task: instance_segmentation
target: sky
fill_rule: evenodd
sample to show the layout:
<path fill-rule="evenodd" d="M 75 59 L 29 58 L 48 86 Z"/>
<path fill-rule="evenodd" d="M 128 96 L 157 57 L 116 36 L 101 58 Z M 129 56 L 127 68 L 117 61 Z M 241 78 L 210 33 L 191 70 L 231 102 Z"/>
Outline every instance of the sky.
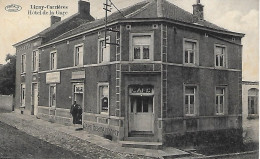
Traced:
<path fill-rule="evenodd" d="M 201 0 L 201 2 L 204 6 L 204 19 L 231 31 L 243 33 L 247 35 L 242 39 L 243 49 L 243 70 L 242 77 L 243 80 L 258 81 L 259 75 L 259 34 L 259 0 Z M 59 11 L 67 12 L 63 14 L 59 13 L 54 13 L 55 15 L 60 16 L 64 19 L 77 12 L 77 0 L 46 0 L 42 1 L 38 0 L 0 0 L 0 49 L 1 47 L 0 56 L 0 64 L 5 64 L 5 58 L 7 53 L 15 54 L 15 49 L 12 45 L 27 38 L 36 34 L 46 28 L 50 26 L 50 15 L 29 15 L 28 13 L 32 6 L 44 6 L 48 5 L 50 6 L 57 5 L 68 6 L 68 8 Z M 104 17 L 105 13 L 103 9 L 103 4 L 106 0 L 84 0 L 90 2 L 91 6 L 91 15 L 96 18 L 100 18 Z M 167 0 L 170 2 L 187 11 L 192 13 L 192 5 L 196 3 L 196 0 Z M 120 9 L 127 7 L 143 0 L 133 0 L 129 1 L 123 0 L 112 0 L 116 7 Z M 5 10 L 5 7 L 11 4 L 19 5 L 23 8 L 18 12 L 9 12 Z M 111 11 L 117 11 L 114 7 Z M 50 12 L 47 8 L 46 12 Z"/>

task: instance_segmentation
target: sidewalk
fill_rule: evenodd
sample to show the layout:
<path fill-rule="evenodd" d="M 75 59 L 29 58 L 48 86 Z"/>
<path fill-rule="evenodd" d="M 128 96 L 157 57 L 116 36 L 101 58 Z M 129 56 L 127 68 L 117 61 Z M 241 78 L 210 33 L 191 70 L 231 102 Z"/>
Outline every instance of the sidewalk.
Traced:
<path fill-rule="evenodd" d="M 13 113 L 4 113 L 0 114 L 0 121 L 5 123 L 27 133 L 28 134 L 46 141 L 50 143 L 64 148 L 84 156 L 88 159 L 90 155 L 98 154 L 97 158 L 157 158 L 161 158 L 169 156 L 176 158 L 177 157 L 190 155 L 188 153 L 175 148 L 169 148 L 161 150 L 157 150 L 136 148 L 129 148 L 123 147 L 118 143 L 104 138 L 99 136 L 87 133 L 85 130 L 76 131 L 75 129 L 80 128 L 77 126 L 67 126 L 55 123 L 48 122 L 40 119 L 38 119 L 34 116 L 23 115 L 12 112 Z"/>

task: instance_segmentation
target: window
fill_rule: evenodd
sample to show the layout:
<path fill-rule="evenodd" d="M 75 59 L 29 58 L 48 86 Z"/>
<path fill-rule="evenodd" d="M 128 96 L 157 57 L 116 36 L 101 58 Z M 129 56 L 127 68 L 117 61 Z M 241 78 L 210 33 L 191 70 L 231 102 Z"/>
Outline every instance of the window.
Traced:
<path fill-rule="evenodd" d="M 133 34 L 132 37 L 132 55 L 131 53 L 132 58 L 131 59 L 135 61 L 140 60 L 145 61 L 153 60 L 153 56 L 152 39 L 152 34 L 147 34 L 149 35 L 143 34 Z"/>
<path fill-rule="evenodd" d="M 33 56 L 32 59 L 32 70 L 35 71 L 33 72 L 38 71 L 39 65 L 39 51 L 37 50 L 35 51 L 33 51 L 32 56 Z"/>
<path fill-rule="evenodd" d="M 197 42 L 193 40 L 190 40 L 184 39 L 184 64 L 195 64 L 196 62 L 197 44 Z"/>
<path fill-rule="evenodd" d="M 56 105 L 56 85 L 50 85 L 49 90 L 50 88 L 49 92 L 50 90 L 49 94 L 50 92 L 49 97 L 49 106 L 51 107 L 55 107 Z"/>
<path fill-rule="evenodd" d="M 226 67 L 226 47 L 224 46 L 216 45 L 215 48 L 215 66 L 218 67 Z"/>
<path fill-rule="evenodd" d="M 77 66 L 83 66 L 83 45 L 82 44 L 80 45 L 75 46 L 74 57 L 74 65 Z"/>
<path fill-rule="evenodd" d="M 105 47 L 105 39 L 103 38 L 104 39 L 100 39 L 99 42 L 99 57 L 98 61 L 99 63 L 108 62 L 110 61 L 110 46 L 111 45 L 107 44 L 106 45 Z M 109 43 L 110 43 L 110 37 L 108 37 L 106 39 L 108 44 Z"/>
<path fill-rule="evenodd" d="M 24 55 L 21 55 L 21 73 L 25 73 L 26 71 L 26 54 L 22 54 Z"/>
<path fill-rule="evenodd" d="M 215 98 L 216 102 L 215 100 L 216 104 L 216 114 L 224 114 L 225 98 L 225 88 L 223 87 L 217 87 L 216 90 L 216 100 Z"/>
<path fill-rule="evenodd" d="M 194 86 L 185 86 L 185 98 L 184 96 L 185 103 L 184 101 L 185 107 L 184 105 L 185 109 L 185 114 L 188 115 L 195 115 L 195 108 L 196 110 L 195 105 L 196 105 L 195 103 L 196 87 Z"/>
<path fill-rule="evenodd" d="M 109 88 L 108 84 L 100 84 L 98 85 L 99 99 L 98 97 L 99 101 L 99 109 L 101 114 L 108 114 L 109 112 Z"/>
<path fill-rule="evenodd" d="M 25 106 L 25 84 L 21 84 L 21 106 Z"/>
<path fill-rule="evenodd" d="M 57 69 L 57 52 L 51 52 L 50 55 L 50 70 L 54 70 Z"/>
<path fill-rule="evenodd" d="M 258 89 L 254 88 L 253 88 L 249 90 L 248 91 L 248 115 L 251 115 L 258 114 Z"/>
<path fill-rule="evenodd" d="M 134 108 L 136 108 L 136 113 L 144 113 L 153 112 L 152 105 L 153 107 L 153 97 L 151 96 L 132 96 L 131 99 L 131 110 L 132 114 L 134 112 Z"/>

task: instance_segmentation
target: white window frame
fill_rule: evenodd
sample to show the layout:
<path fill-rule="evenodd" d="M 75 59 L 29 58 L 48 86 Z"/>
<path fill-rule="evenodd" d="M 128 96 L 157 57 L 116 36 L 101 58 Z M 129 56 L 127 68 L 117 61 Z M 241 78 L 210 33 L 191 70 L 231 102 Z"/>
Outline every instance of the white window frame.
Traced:
<path fill-rule="evenodd" d="M 81 44 L 75 45 L 74 48 L 74 66 L 83 66 L 84 64 L 83 65 L 84 61 L 84 45 L 82 42 Z M 79 57 L 80 52 L 77 52 L 77 48 L 79 47 L 82 47 L 82 54 L 81 52 L 82 56 L 82 59 L 79 59 L 80 55 Z M 78 65 L 76 62 L 76 58 L 78 58 Z"/>
<path fill-rule="evenodd" d="M 129 47 L 130 51 L 129 49 L 130 54 L 129 55 L 131 56 L 128 58 L 132 61 L 139 62 L 149 62 L 154 60 L 154 32 L 149 32 L 147 33 L 130 33 L 130 42 Z M 143 55 L 141 50 L 140 54 L 140 59 L 134 59 L 134 50 L 133 41 L 133 37 L 135 37 L 136 36 L 150 36 L 151 40 L 150 38 L 149 54 L 149 59 L 143 59 Z"/>
<path fill-rule="evenodd" d="M 192 65 L 190 66 L 194 65 L 192 66 L 196 65 L 199 65 L 199 44 L 198 40 L 196 40 L 184 38 L 183 41 L 183 64 L 186 65 Z M 185 57 L 186 53 L 185 55 L 186 49 L 186 42 L 195 43 L 195 48 L 194 50 L 190 50 L 189 48 L 188 53 L 189 51 L 188 58 L 188 63 L 185 62 Z M 192 52 L 194 52 L 193 59 L 193 63 L 190 63 L 190 52 L 194 51 Z"/>
<path fill-rule="evenodd" d="M 100 114 L 109 115 L 110 103 L 109 90 L 110 92 L 109 87 L 109 83 L 107 82 L 100 82 L 102 83 L 98 83 L 97 88 L 97 99 L 98 107 L 98 111 Z M 101 101 L 102 100 L 100 96 L 100 87 L 103 87 L 106 86 L 108 87 L 108 98 L 107 96 L 108 100 L 108 108 L 107 112 L 102 112 L 102 108 Z"/>
<path fill-rule="evenodd" d="M 21 94 L 20 98 L 21 106 L 24 107 L 25 107 L 26 91 L 26 87 L 25 83 L 22 83 L 20 89 L 21 87 L 21 92 L 20 96 Z M 24 88 L 24 93 L 23 91 Z"/>
<path fill-rule="evenodd" d="M 215 44 L 214 47 L 214 59 L 215 67 L 218 68 L 226 68 L 228 67 L 227 58 L 227 47 L 225 45 Z M 221 57 L 220 53 L 217 58 L 216 48 L 218 47 L 223 48 L 224 48 L 224 53 L 222 54 L 223 58 L 223 66 L 220 66 L 220 55 Z M 218 65 L 216 59 L 218 58 Z"/>
<path fill-rule="evenodd" d="M 258 115 L 259 114 L 258 112 L 259 108 L 259 104 L 258 101 L 259 103 L 258 97 L 259 99 L 259 90 L 256 88 L 252 88 L 248 90 L 248 116 Z M 252 114 L 251 111 L 252 109 L 251 108 L 252 106 L 250 102 L 249 101 L 250 98 L 254 98 L 255 103 L 253 104 L 255 104 L 254 107 L 254 112 L 256 113 Z M 250 94 L 250 90 L 254 90 L 257 92 L 255 92 L 256 94 L 254 95 Z"/>
<path fill-rule="evenodd" d="M 110 54 L 111 56 L 110 52 L 111 52 L 110 44 L 106 44 L 106 47 L 102 45 L 100 44 L 103 43 L 105 40 L 105 38 L 101 38 L 99 39 L 98 40 L 98 63 L 106 63 L 110 62 Z M 102 53 L 103 53 L 103 51 L 104 47 L 106 49 L 108 49 L 108 55 L 109 53 L 108 57 L 108 61 L 103 61 L 105 60 L 101 58 L 104 57 Z M 110 43 L 110 36 L 107 36 L 106 38 L 108 43 Z"/>
<path fill-rule="evenodd" d="M 24 73 L 26 73 L 26 54 L 25 53 L 21 55 L 21 71 L 22 75 Z M 23 59 L 23 57 L 24 57 L 24 58 Z"/>
<path fill-rule="evenodd" d="M 227 101 L 226 102 L 227 98 L 227 88 L 224 86 L 218 86 L 215 88 L 215 104 L 214 102 L 215 107 L 215 111 L 216 115 L 223 115 L 225 114 L 225 110 Z M 220 110 L 220 97 L 223 96 L 223 102 L 222 100 L 223 104 L 223 109 L 222 107 L 223 112 L 220 112 L 221 108 Z M 221 94 L 217 94 L 217 89 L 223 89 L 223 93 Z M 216 100 L 218 100 L 218 104 L 216 104 L 217 101 Z"/>
<path fill-rule="evenodd" d="M 183 87 L 184 93 L 183 91 L 184 96 L 183 94 L 183 99 L 184 101 L 183 100 L 184 112 L 185 116 L 196 116 L 198 113 L 198 100 L 199 102 L 198 97 L 198 86 L 193 84 L 184 84 L 184 89 Z M 192 114 L 190 111 L 190 96 L 194 95 L 192 96 L 194 96 L 194 111 Z M 193 89 L 193 93 L 186 93 L 186 88 L 188 87 L 192 87 Z M 186 96 L 188 96 L 188 113 L 186 113 Z"/>
<path fill-rule="evenodd" d="M 50 54 L 50 70 L 56 70 L 57 69 L 57 50 L 53 51 L 51 51 Z M 54 56 L 54 60 L 53 60 L 52 59 L 52 54 L 55 54 L 56 56 Z M 54 65 L 53 66 L 53 61 L 54 61 Z"/>
<path fill-rule="evenodd" d="M 57 104 L 56 106 L 57 100 L 57 89 L 56 84 L 50 84 L 49 87 L 49 107 L 52 108 L 56 108 Z M 50 104 L 52 103 L 51 91 L 51 87 L 54 87 L 55 97 L 55 101 L 54 105 Z"/>
<path fill-rule="evenodd" d="M 32 55 L 32 70 L 33 72 L 37 72 L 39 69 L 39 50 L 33 50 Z"/>

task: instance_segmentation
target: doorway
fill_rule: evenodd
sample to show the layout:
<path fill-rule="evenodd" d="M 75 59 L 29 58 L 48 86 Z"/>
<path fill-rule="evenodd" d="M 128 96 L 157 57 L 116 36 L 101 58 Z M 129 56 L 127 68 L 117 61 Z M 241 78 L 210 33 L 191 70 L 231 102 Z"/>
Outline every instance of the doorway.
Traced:
<path fill-rule="evenodd" d="M 79 115 L 81 115 L 81 120 L 83 125 L 83 116 L 82 114 L 84 111 L 84 84 L 82 83 L 76 83 L 78 84 L 73 84 L 73 99 L 72 104 L 75 100 L 77 104 L 80 105 L 81 109 L 82 107 L 82 113 Z"/>
<path fill-rule="evenodd" d="M 149 132 L 153 133 L 153 123 L 154 119 L 153 96 L 141 96 L 143 95 L 136 96 L 132 96 L 134 95 L 130 96 L 130 100 L 129 127 L 129 132 Z"/>
<path fill-rule="evenodd" d="M 33 83 L 32 86 L 32 93 L 33 93 L 32 97 L 33 111 L 34 115 L 37 115 L 38 113 L 38 84 L 37 83 Z"/>

